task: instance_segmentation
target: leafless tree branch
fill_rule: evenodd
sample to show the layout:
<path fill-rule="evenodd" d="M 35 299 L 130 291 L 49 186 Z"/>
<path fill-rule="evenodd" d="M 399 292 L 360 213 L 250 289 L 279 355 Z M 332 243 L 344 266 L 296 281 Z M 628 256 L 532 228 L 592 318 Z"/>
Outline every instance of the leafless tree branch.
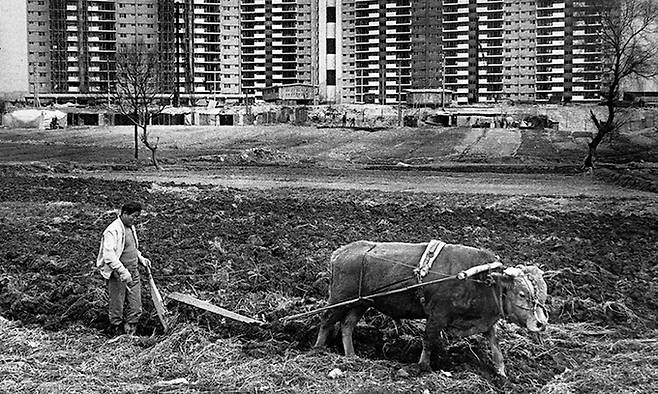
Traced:
<path fill-rule="evenodd" d="M 151 151 L 151 160 L 154 167 L 159 168 L 156 154 L 159 138 L 154 141 L 150 137 L 150 132 L 148 128 L 153 118 L 162 112 L 171 98 L 171 93 L 162 92 L 158 81 L 161 69 L 157 51 L 149 48 L 144 43 L 136 43 L 118 51 L 116 57 L 116 84 L 114 102 L 115 107 L 118 112 L 126 116 L 135 127 L 135 155 L 137 159 L 138 129 L 142 129 L 138 139 Z"/>
<path fill-rule="evenodd" d="M 597 132 L 590 142 L 587 156 L 584 163 L 586 168 L 593 168 L 595 160 L 597 147 L 606 136 L 618 132 L 628 121 L 624 115 L 624 110 L 619 107 L 620 95 L 623 83 L 631 76 L 648 77 L 658 75 L 658 50 L 652 36 L 658 25 L 658 0 L 600 0 L 595 7 L 601 22 L 601 28 L 598 36 L 601 43 L 604 58 L 603 63 L 602 90 L 603 102 L 607 109 L 607 120 L 600 119 L 591 111 L 591 118 L 596 128 Z"/>

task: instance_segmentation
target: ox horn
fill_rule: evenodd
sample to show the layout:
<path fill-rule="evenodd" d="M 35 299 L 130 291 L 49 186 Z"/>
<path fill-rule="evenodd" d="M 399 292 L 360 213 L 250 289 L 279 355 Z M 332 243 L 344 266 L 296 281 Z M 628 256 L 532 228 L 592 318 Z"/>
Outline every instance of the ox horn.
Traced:
<path fill-rule="evenodd" d="M 508 267 L 503 271 L 503 275 L 504 274 L 511 277 L 517 277 L 522 275 L 524 273 L 523 272 L 520 268 L 516 267 Z"/>

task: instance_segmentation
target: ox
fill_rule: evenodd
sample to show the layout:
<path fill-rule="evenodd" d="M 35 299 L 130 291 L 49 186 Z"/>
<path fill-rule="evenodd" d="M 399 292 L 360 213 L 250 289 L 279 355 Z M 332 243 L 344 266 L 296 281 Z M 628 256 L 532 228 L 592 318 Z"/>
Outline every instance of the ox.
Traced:
<path fill-rule="evenodd" d="M 371 307 L 395 319 L 427 319 L 419 365 L 422 370 L 429 371 L 431 350 L 438 345 L 441 331 L 445 330 L 453 335 L 468 336 L 483 332 L 489 341 L 496 373 L 505 377 L 505 368 L 496 333 L 495 323 L 502 318 L 527 328 L 531 333 L 545 330 L 548 320 L 544 305 L 547 295 L 547 286 L 542 277 L 543 272 L 535 266 L 520 266 L 507 268 L 502 272 L 481 273 L 470 280 L 451 279 L 411 290 L 369 299 L 362 298 L 383 290 L 398 289 L 419 283 L 414 271 L 428 244 L 424 243 L 378 243 L 366 241 L 357 241 L 342 247 L 333 252 L 330 260 L 331 276 L 328 305 L 336 304 L 354 299 L 358 301 L 324 311 L 315 347 L 323 347 L 331 330 L 336 322 L 341 322 L 342 341 L 346 357 L 355 355 L 351 336 L 355 326 L 367 309 Z M 426 282 L 457 274 L 469 268 L 498 261 L 498 257 L 489 251 L 457 244 L 445 244 L 429 272 L 421 281 Z"/>

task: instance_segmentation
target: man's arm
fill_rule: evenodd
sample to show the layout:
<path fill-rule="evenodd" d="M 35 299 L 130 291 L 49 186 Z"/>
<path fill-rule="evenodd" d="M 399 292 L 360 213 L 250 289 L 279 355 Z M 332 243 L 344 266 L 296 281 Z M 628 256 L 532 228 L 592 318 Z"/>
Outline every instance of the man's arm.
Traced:
<path fill-rule="evenodd" d="M 145 267 L 151 268 L 151 260 L 143 256 L 141 252 L 138 247 L 137 253 L 138 255 L 138 260 L 140 264 L 141 264 Z M 137 245 L 140 243 L 137 241 L 137 237 L 136 232 L 133 225 L 132 231 Z"/>
<path fill-rule="evenodd" d="M 140 253 L 142 252 L 138 250 L 138 259 L 141 264 L 145 267 L 151 267 L 151 260 L 145 257 Z"/>

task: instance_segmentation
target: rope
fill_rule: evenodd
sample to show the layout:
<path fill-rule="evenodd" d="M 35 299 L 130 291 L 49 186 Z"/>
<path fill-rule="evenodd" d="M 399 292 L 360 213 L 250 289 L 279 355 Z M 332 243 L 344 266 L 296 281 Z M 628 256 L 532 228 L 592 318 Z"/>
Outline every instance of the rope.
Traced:
<path fill-rule="evenodd" d="M 370 247 L 367 252 L 365 252 L 362 258 L 360 270 L 359 282 L 358 297 L 360 299 L 362 299 L 362 285 L 364 270 L 366 258 L 367 257 L 369 252 L 373 250 L 376 246 L 377 245 L 374 245 Z"/>

